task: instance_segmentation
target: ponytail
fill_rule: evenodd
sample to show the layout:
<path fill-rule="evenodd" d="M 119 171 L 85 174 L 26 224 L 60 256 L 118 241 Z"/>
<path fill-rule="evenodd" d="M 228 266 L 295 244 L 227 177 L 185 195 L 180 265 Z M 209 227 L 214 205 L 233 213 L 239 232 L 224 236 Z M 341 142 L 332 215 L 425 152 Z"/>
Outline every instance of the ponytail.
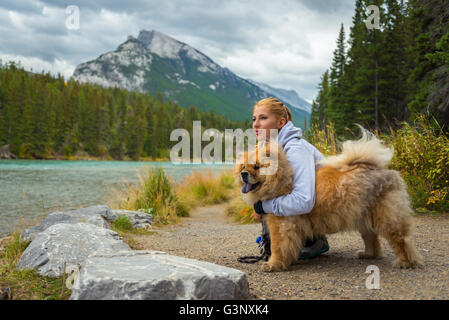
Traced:
<path fill-rule="evenodd" d="M 263 99 L 258 102 L 254 105 L 253 110 L 253 112 L 256 107 L 262 107 L 260 106 L 266 107 L 274 114 L 279 118 L 285 118 L 287 122 L 289 121 L 293 121 L 290 109 L 283 103 L 279 100 L 273 97 L 268 97 L 270 98 Z"/>

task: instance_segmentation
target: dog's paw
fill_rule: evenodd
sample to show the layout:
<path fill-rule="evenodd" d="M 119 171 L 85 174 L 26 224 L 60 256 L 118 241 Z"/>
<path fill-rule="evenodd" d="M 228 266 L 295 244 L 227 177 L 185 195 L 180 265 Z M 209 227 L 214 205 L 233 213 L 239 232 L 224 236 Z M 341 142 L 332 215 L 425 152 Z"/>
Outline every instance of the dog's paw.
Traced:
<path fill-rule="evenodd" d="M 262 265 L 262 271 L 267 272 L 274 272 L 278 271 L 287 270 L 287 268 L 284 268 L 281 262 L 273 262 L 267 261 L 269 262 L 264 262 Z"/>
<path fill-rule="evenodd" d="M 360 259 L 379 259 L 383 257 L 381 254 L 371 254 L 367 253 L 363 250 L 361 250 L 357 252 L 357 258 Z"/>
<path fill-rule="evenodd" d="M 396 259 L 393 264 L 394 266 L 395 267 L 403 269 L 414 268 L 416 265 L 405 260 L 401 259 Z"/>
<path fill-rule="evenodd" d="M 262 265 L 262 271 L 267 272 L 271 272 L 275 270 L 273 270 L 273 266 L 272 264 L 268 262 L 264 262 Z"/>

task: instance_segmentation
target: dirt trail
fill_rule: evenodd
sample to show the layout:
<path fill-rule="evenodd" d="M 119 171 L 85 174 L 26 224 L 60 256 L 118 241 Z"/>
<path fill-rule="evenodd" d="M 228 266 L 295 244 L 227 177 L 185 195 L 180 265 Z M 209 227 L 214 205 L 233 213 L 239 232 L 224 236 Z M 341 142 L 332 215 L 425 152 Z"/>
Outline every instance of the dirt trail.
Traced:
<path fill-rule="evenodd" d="M 225 205 L 217 205 L 196 209 L 178 225 L 155 229 L 156 234 L 148 236 L 134 236 L 137 244 L 141 249 L 158 250 L 184 257 L 198 259 L 241 270 L 247 274 L 250 285 L 250 291 L 255 299 L 449 299 L 449 215 L 431 216 L 418 216 L 414 218 L 416 228 L 415 241 L 419 251 L 425 259 L 425 267 L 416 269 L 407 270 L 391 267 L 395 256 L 386 241 L 382 239 L 385 258 L 378 260 L 360 260 L 355 257 L 356 252 L 364 247 L 359 233 L 342 233 L 328 236 L 331 251 L 317 258 L 300 262 L 287 272 L 267 273 L 261 271 L 261 263 L 251 264 L 243 264 L 236 261 L 239 256 L 258 254 L 256 239 L 260 232 L 260 224 L 238 225 L 225 215 Z M 380 290 L 370 290 L 366 288 L 366 280 L 369 275 L 365 272 L 368 265 L 376 265 L 380 272 Z"/>

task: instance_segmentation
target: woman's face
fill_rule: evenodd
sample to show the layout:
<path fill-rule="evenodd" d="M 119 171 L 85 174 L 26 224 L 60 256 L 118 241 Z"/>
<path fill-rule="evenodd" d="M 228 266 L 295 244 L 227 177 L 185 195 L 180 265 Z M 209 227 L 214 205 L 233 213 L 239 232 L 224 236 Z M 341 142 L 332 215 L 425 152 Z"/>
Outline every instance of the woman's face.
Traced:
<path fill-rule="evenodd" d="M 270 129 L 275 129 L 279 130 L 286 124 L 286 120 L 283 118 L 278 119 L 275 114 L 271 113 L 268 108 L 261 106 L 255 108 L 253 114 L 253 124 L 252 126 L 255 132 L 257 139 L 263 138 L 263 134 L 260 131 L 260 129 L 266 129 L 266 140 L 269 140 L 270 136 Z"/>

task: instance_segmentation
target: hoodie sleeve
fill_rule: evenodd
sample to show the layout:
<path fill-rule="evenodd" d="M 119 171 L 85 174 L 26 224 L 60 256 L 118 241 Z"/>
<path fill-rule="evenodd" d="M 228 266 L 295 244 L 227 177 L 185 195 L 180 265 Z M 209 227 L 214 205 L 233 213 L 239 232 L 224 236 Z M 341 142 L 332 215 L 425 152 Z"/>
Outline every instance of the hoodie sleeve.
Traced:
<path fill-rule="evenodd" d="M 286 153 L 287 158 L 293 170 L 293 189 L 290 194 L 282 196 L 269 200 L 262 201 L 263 210 L 267 213 L 272 213 L 278 216 L 288 216 L 308 213 L 313 209 L 315 202 L 315 156 L 313 150 L 309 150 L 303 146 L 297 145 L 291 147 Z"/>

